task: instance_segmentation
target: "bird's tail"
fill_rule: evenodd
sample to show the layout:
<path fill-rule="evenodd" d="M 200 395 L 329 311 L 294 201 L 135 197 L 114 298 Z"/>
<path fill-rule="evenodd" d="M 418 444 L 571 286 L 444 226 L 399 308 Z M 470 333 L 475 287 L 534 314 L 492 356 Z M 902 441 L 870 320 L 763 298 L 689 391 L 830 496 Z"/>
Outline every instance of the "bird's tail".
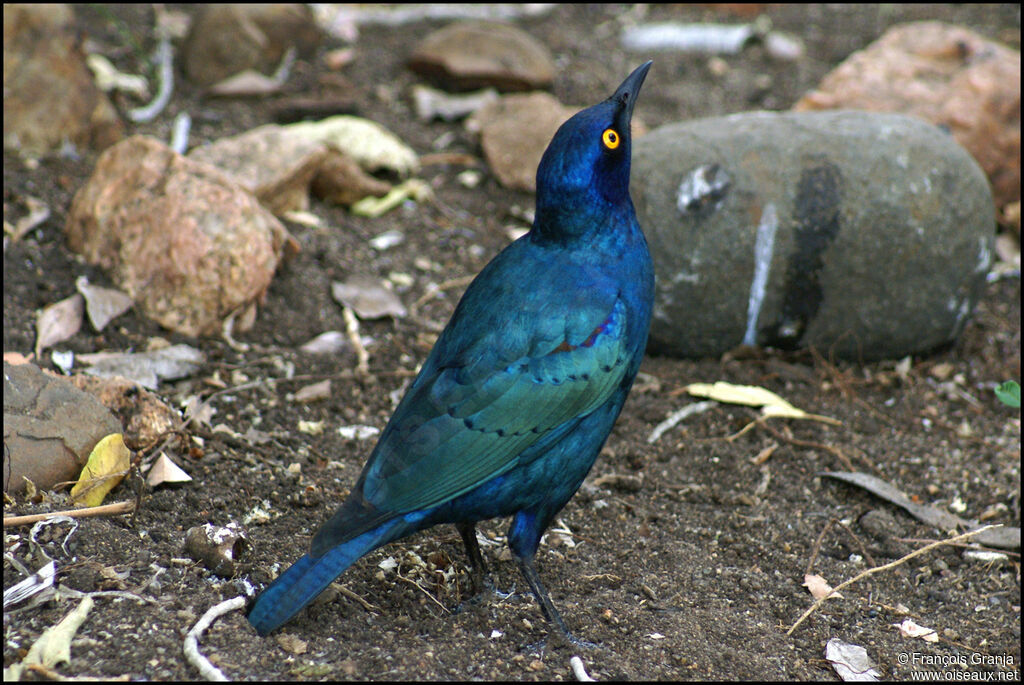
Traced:
<path fill-rule="evenodd" d="M 390 521 L 332 548 L 318 558 L 307 554 L 298 560 L 267 587 L 256 599 L 248 613 L 248 619 L 259 634 L 265 636 L 293 617 L 353 563 L 362 556 L 395 538 L 395 528 L 405 523 L 400 519 Z"/>

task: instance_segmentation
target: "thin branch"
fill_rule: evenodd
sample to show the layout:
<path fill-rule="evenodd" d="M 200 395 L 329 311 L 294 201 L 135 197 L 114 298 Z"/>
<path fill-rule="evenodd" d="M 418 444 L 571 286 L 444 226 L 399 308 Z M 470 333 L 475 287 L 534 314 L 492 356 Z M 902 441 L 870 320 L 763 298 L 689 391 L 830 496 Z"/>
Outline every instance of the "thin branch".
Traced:
<path fill-rule="evenodd" d="M 135 508 L 135 501 L 123 501 L 105 505 L 65 511 L 59 511 L 30 515 L 3 517 L 3 528 L 32 524 L 56 516 L 65 516 L 73 518 L 82 518 L 94 516 L 123 514 L 132 512 Z"/>
<path fill-rule="evenodd" d="M 959 542 L 987 530 L 997 527 L 996 525 L 988 525 L 978 529 L 943 540 L 940 540 L 912 552 L 899 559 L 884 565 L 868 569 L 833 588 L 833 593 L 838 591 L 868 576 L 894 568 L 907 562 L 911 559 L 921 555 L 935 548 Z M 832 593 L 818 600 L 787 630 L 787 635 L 791 635 L 799 625 L 823 604 L 832 594 Z"/>

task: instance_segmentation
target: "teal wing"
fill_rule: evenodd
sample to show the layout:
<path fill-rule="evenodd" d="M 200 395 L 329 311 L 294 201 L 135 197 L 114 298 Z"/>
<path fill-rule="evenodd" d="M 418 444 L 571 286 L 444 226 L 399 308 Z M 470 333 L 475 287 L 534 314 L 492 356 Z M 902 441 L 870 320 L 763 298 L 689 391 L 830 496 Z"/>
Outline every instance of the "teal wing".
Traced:
<path fill-rule="evenodd" d="M 610 310 L 594 316 L 589 334 L 577 340 L 549 341 L 539 351 L 534 341 L 524 347 L 534 353 L 508 362 L 477 355 L 492 362 L 426 368 L 400 404 L 363 472 L 362 496 L 377 509 L 400 513 L 432 507 L 458 496 L 518 465 L 522 454 L 550 432 L 595 410 L 610 398 L 625 378 L 631 357 L 626 340 L 626 307 L 616 298 Z"/>

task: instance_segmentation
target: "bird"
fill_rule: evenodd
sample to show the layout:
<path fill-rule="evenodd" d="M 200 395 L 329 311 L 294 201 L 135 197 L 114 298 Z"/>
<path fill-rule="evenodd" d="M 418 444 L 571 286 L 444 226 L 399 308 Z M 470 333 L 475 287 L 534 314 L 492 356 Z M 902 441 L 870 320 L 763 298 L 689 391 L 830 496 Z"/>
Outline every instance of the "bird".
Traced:
<path fill-rule="evenodd" d="M 579 645 L 556 609 L 538 573 L 534 559 L 544 531 L 580 487 L 612 429 L 634 381 L 646 347 L 654 293 L 654 268 L 630 195 L 631 117 L 651 60 L 636 68 L 609 98 L 572 116 L 557 130 L 542 157 L 537 170 L 534 220 L 529 231 L 499 252 L 470 283 L 416 377 L 388 421 L 348 497 L 314 535 L 308 552 L 269 584 L 251 604 L 246 617 L 262 637 L 293 618 L 356 560 L 388 543 L 441 523 L 454 524 L 465 543 L 474 590 L 479 592 L 487 571 L 474 528 L 479 521 L 511 516 L 506 542 L 554 634 Z"/>

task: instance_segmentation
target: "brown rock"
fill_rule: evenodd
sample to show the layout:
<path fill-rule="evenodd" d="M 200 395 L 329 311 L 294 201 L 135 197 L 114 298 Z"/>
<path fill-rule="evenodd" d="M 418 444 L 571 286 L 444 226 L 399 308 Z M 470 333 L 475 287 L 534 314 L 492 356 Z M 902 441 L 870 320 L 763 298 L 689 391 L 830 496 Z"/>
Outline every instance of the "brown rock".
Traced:
<path fill-rule="evenodd" d="M 261 300 L 288 243 L 295 243 L 282 224 L 251 195 L 213 166 L 179 156 L 162 143 L 147 137 L 133 136 L 103 152 L 90 180 L 75 194 L 65 228 L 69 246 L 92 263 L 101 265 L 147 315 L 169 329 L 191 335 L 210 334 L 219 331 L 223 319 L 241 307 Z"/>
<path fill-rule="evenodd" d="M 527 33 L 511 25 L 493 22 L 464 21 L 454 23 L 430 34 L 416 47 L 408 62 L 410 69 L 437 82 L 444 88 L 450 90 L 473 90 L 492 86 L 501 91 L 522 91 L 546 88 L 553 82 L 554 64 L 548 49 Z"/>
<path fill-rule="evenodd" d="M 109 434 L 121 432 L 121 424 L 97 399 L 73 386 L 67 379 L 44 372 L 33 364 L 12 365 L 4 362 L 4 482 L 4 492 L 17 493 L 25 490 L 25 477 L 41 489 L 50 489 L 57 483 L 75 479 L 98 441 Z"/>
<path fill-rule="evenodd" d="M 917 116 L 949 129 L 957 141 L 971 153 L 989 177 L 998 208 L 1020 199 L 1020 53 L 965 28 L 933 21 L 904 24 L 894 27 L 865 49 L 852 55 L 823 79 L 816 90 L 809 93 L 794 105 L 793 110 L 854 109 L 903 113 Z"/>
<path fill-rule="evenodd" d="M 504 96 L 496 102 L 487 105 L 471 117 L 467 124 L 467 128 L 479 130 L 482 149 L 489 165 L 501 184 L 509 188 L 532 191 L 536 191 L 536 171 L 544 151 L 561 124 L 578 111 L 563 105 L 552 95 L 541 91 L 528 94 Z"/>
<path fill-rule="evenodd" d="M 124 443 L 132 450 L 146 449 L 153 446 L 160 440 L 166 438 L 169 432 L 177 428 L 181 422 L 180 415 L 173 409 L 165 404 L 154 394 L 127 379 L 119 378 L 101 378 L 78 374 L 68 379 L 75 387 L 92 395 L 119 418 L 124 428 Z"/>
<path fill-rule="evenodd" d="M 30 155 L 41 155 L 58 150 L 65 140 L 84 148 L 103 149 L 123 137 L 123 124 L 109 99 L 96 86 L 86 63 L 80 40 L 73 28 L 73 9 L 66 5 L 5 5 L 3 15 L 4 148 Z"/>
<path fill-rule="evenodd" d="M 309 186 L 328 154 L 328 150 L 323 144 L 300 137 L 277 125 L 268 124 L 229 138 L 222 139 L 205 146 L 195 148 L 186 156 L 190 159 L 217 167 L 231 177 L 234 181 L 253 194 L 269 209 L 279 216 L 292 210 L 307 210 L 309 202 Z"/>
<path fill-rule="evenodd" d="M 195 19 L 184 45 L 183 56 L 184 70 L 191 81 L 202 86 L 209 86 L 246 69 L 252 69 L 266 74 L 273 71 L 278 65 L 289 47 L 295 46 L 300 55 L 307 56 L 313 52 L 321 39 L 321 33 L 313 20 L 311 10 L 304 4 L 213 4 L 205 6 Z"/>

